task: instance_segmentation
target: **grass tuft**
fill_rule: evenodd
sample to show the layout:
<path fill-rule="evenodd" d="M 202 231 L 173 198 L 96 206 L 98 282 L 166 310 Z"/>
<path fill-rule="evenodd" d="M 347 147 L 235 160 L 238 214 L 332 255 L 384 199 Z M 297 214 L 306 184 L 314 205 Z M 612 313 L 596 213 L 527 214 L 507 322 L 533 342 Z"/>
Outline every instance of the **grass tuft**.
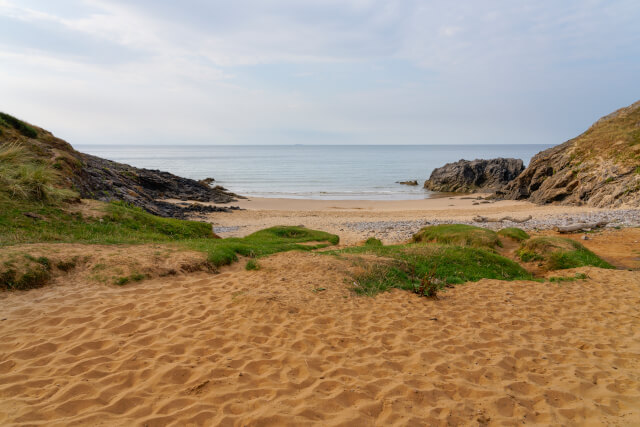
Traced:
<path fill-rule="evenodd" d="M 54 169 L 43 163 L 32 159 L 24 148 L 18 144 L 2 144 L 0 148 L 0 200 L 5 202 L 18 200 L 48 203 L 56 203 L 66 199 L 74 198 L 76 194 L 72 190 L 56 188 L 54 184 L 58 181 L 58 176 Z"/>
<path fill-rule="evenodd" d="M 537 237 L 528 240 L 522 244 L 516 253 L 522 261 L 526 262 L 535 261 L 541 261 L 547 270 L 556 270 L 580 267 L 585 266 L 592 266 L 610 269 L 615 268 L 587 249 L 580 243 L 570 239 L 559 237 Z"/>
<path fill-rule="evenodd" d="M 423 228 L 413 236 L 413 241 L 417 243 L 422 242 L 433 242 L 443 244 L 462 246 L 467 246 L 492 249 L 496 247 L 500 247 L 501 243 L 496 232 L 484 228 L 461 224 L 441 224 L 443 225 L 429 226 Z"/>
<path fill-rule="evenodd" d="M 525 231 L 519 228 L 513 227 L 509 227 L 500 230 L 496 233 L 500 236 L 506 237 L 519 242 L 529 239 L 530 237 Z"/>
<path fill-rule="evenodd" d="M 37 138 L 38 134 L 35 128 L 28 124 L 8 114 L 0 112 L 0 125 L 13 128 L 20 132 L 24 136 L 31 138 Z"/>
<path fill-rule="evenodd" d="M 382 241 L 374 237 L 370 237 L 365 241 L 365 245 L 368 246 L 383 246 L 383 245 Z"/>
<path fill-rule="evenodd" d="M 259 270 L 261 267 L 257 260 L 253 259 L 249 259 L 251 260 L 248 260 L 245 266 L 245 269 L 248 271 L 252 271 Z"/>

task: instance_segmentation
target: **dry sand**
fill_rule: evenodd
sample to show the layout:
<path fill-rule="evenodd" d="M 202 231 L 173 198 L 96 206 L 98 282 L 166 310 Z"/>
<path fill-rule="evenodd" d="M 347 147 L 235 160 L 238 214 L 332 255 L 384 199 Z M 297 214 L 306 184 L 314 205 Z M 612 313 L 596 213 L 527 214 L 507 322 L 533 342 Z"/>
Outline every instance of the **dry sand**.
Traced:
<path fill-rule="evenodd" d="M 578 271 L 588 274 L 589 280 L 562 283 L 484 280 L 451 288 L 434 301 L 398 289 L 373 298 L 357 296 L 350 291 L 350 262 L 315 253 L 282 253 L 260 260 L 262 270 L 247 272 L 242 261 L 217 273 L 185 273 L 181 266 L 199 264 L 201 255 L 189 253 L 179 257 L 163 246 L 101 247 L 75 271 L 59 276 L 52 285 L 31 291 L 0 294 L 0 425 L 323 425 L 640 425 L 640 229 L 599 232 L 583 243 L 614 264 L 635 271 L 588 268 L 552 273 L 571 276 Z M 252 210 L 215 215 L 216 220 L 246 224 L 242 232 L 280 223 L 339 229 L 340 221 L 367 218 L 413 218 L 438 214 L 432 209 L 331 212 L 328 207 L 318 210 Z M 96 265 L 122 266 L 124 274 L 141 269 L 152 276 L 156 269 L 174 274 L 120 287 L 90 281 Z M 460 217 L 477 213 L 546 214 L 554 207 L 537 208 L 526 203 L 502 204 L 440 210 Z M 71 245 L 28 245 L 12 247 L 12 251 L 75 253 L 90 253 L 92 249 Z M 343 240 L 357 241 L 363 236 L 340 233 Z M 126 257 L 142 260 L 128 266 Z M 172 262 L 161 261 L 167 253 Z"/>
<path fill-rule="evenodd" d="M 355 296 L 349 289 L 349 263 L 322 254 L 286 253 L 260 260 L 263 269 L 247 273 L 240 262 L 216 275 L 201 273 L 154 279 L 121 287 L 101 285 L 63 275 L 55 285 L 27 292 L 4 294 L 0 300 L 0 425 L 503 425 L 640 425 L 640 274 L 636 271 L 611 271 L 588 268 L 578 269 L 591 279 L 560 284 L 485 280 L 450 289 L 435 301 L 397 290 L 372 298 Z M 620 232 L 587 242 L 596 246 L 640 237 L 635 229 L 635 236 Z"/>

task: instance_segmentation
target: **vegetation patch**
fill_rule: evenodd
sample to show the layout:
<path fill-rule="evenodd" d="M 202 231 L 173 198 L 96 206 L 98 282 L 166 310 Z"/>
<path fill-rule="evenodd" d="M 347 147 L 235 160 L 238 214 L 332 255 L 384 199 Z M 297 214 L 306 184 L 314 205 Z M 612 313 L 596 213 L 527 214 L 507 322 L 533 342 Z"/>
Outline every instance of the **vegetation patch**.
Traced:
<path fill-rule="evenodd" d="M 44 286 L 49 280 L 51 276 L 51 264 L 48 258 L 44 257 L 35 258 L 27 254 L 21 262 L 5 262 L 2 268 L 0 268 L 0 289 L 7 290 L 25 290 L 32 289 Z"/>
<path fill-rule="evenodd" d="M 339 240 L 339 236 L 324 232 L 308 229 L 303 227 L 285 226 L 277 226 L 253 233 L 243 238 L 207 239 L 194 239 L 183 242 L 188 248 L 208 252 L 208 261 L 214 266 L 226 265 L 236 261 L 238 255 L 255 258 L 282 252 L 294 250 L 309 251 L 337 244 Z M 316 244 L 307 244 L 310 242 L 319 242 Z"/>
<path fill-rule="evenodd" d="M 21 145 L 15 144 L 2 144 L 0 148 L 0 202 L 14 201 L 18 200 L 51 204 L 76 197 L 76 193 L 70 190 L 57 188 L 55 185 L 59 178 L 55 170 L 41 161 L 33 159 Z"/>
<path fill-rule="evenodd" d="M 259 270 L 261 267 L 257 260 L 253 259 L 249 259 L 251 260 L 248 260 L 245 266 L 245 269 L 248 271 L 252 271 Z"/>
<path fill-rule="evenodd" d="M 493 249 L 502 246 L 497 233 L 488 229 L 468 225 L 458 224 L 444 224 L 440 225 L 424 227 L 412 237 L 414 242 L 431 242 L 443 244 Z"/>
<path fill-rule="evenodd" d="M 383 246 L 383 245 L 382 241 L 374 237 L 370 237 L 365 241 L 365 245 L 368 246 Z"/>
<path fill-rule="evenodd" d="M 523 230 L 519 228 L 513 227 L 509 227 L 500 230 L 496 233 L 500 236 L 509 238 L 518 242 L 521 242 L 530 238 L 530 236 Z"/>
<path fill-rule="evenodd" d="M 312 230 L 302 227 L 274 227 L 259 231 L 243 238 L 233 238 L 221 239 L 213 234 L 211 225 L 199 222 L 157 217 L 140 209 L 121 202 L 114 202 L 104 205 L 104 216 L 84 218 L 80 213 L 70 213 L 58 206 L 22 201 L 0 203 L 0 247 L 14 244 L 44 242 L 107 244 L 171 243 L 187 248 L 207 253 L 208 262 L 215 267 L 232 263 L 240 255 L 254 258 L 284 251 L 295 250 L 308 251 L 339 243 L 338 236 L 324 232 Z M 27 211 L 31 216 L 24 216 Z"/>
<path fill-rule="evenodd" d="M 31 138 L 37 138 L 38 134 L 35 128 L 28 124 L 8 114 L 0 112 L 0 125 L 7 127 L 11 127 L 15 129 L 19 132 L 24 136 Z"/>
<path fill-rule="evenodd" d="M 615 268 L 587 249 L 580 243 L 570 239 L 559 237 L 537 237 L 525 241 L 517 251 L 517 255 L 523 262 L 539 261 L 549 270 L 555 270 L 573 268 L 585 266 L 592 266 L 611 269 Z"/>
<path fill-rule="evenodd" d="M 470 281 L 476 281 L 484 278 L 504 280 L 527 280 L 533 277 L 516 262 L 497 254 L 492 250 L 467 246 L 458 246 L 435 244 L 407 244 L 377 247 L 367 246 L 348 248 L 332 253 L 339 254 L 363 254 L 375 255 L 373 259 L 357 258 L 356 262 L 361 271 L 354 275 L 354 291 L 360 294 L 373 295 L 394 288 L 409 290 L 426 295 L 431 295 L 448 285 L 458 284 Z M 429 288 L 433 284 L 438 286 Z"/>
<path fill-rule="evenodd" d="M 147 276 L 147 275 L 139 273 L 135 273 L 128 276 L 119 277 L 115 277 L 114 284 L 121 286 L 131 282 L 138 282 L 143 280 L 148 277 Z"/>

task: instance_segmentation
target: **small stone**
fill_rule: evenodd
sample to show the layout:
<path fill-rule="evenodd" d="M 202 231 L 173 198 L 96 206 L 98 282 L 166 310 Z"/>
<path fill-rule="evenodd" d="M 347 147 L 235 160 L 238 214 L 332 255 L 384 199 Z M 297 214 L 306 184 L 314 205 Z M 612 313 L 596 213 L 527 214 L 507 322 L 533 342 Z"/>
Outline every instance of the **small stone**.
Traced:
<path fill-rule="evenodd" d="M 581 238 L 583 240 L 589 240 L 589 237 L 586 235 L 582 235 Z"/>

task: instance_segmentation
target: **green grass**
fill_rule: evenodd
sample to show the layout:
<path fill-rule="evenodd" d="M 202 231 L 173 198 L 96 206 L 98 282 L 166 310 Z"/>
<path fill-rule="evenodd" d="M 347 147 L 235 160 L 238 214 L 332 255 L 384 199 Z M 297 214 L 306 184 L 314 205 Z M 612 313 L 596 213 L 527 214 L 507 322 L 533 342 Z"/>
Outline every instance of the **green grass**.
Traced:
<path fill-rule="evenodd" d="M 138 282 L 143 280 L 148 277 L 147 276 L 147 275 L 140 273 L 135 273 L 128 276 L 120 277 L 115 278 L 114 283 L 115 284 L 121 286 L 122 286 L 131 282 Z"/>
<path fill-rule="evenodd" d="M 488 229 L 468 225 L 458 224 L 442 224 L 444 225 L 429 226 L 425 227 L 413 236 L 413 242 L 431 242 L 461 246 L 467 246 L 492 249 L 496 247 L 500 247 L 501 243 L 497 233 Z"/>
<path fill-rule="evenodd" d="M 8 114 L 0 112 L 0 125 L 7 127 L 11 127 L 17 130 L 24 136 L 31 138 L 37 138 L 38 134 L 35 128 L 24 122 Z"/>
<path fill-rule="evenodd" d="M 531 275 L 518 264 L 487 249 L 467 246 L 456 246 L 436 244 L 409 244 L 403 245 L 354 247 L 330 252 L 337 255 L 344 254 L 365 254 L 374 255 L 379 258 L 375 260 L 361 258 L 356 262 L 363 268 L 363 272 L 354 275 L 354 291 L 360 294 L 373 295 L 394 288 L 416 291 L 425 277 L 432 277 L 441 289 L 450 284 L 458 284 L 470 281 L 475 281 L 485 278 L 504 280 L 532 279 Z"/>
<path fill-rule="evenodd" d="M 559 237 L 537 237 L 528 240 L 522 244 L 516 253 L 523 262 L 537 261 L 541 261 L 548 270 L 556 270 L 580 267 L 585 266 L 592 266 L 610 269 L 615 268 L 587 249 L 580 243 L 570 239 Z"/>
<path fill-rule="evenodd" d="M 0 145 L 0 201 L 10 202 L 18 200 L 38 202 L 51 204 L 76 197 L 75 193 L 71 190 L 57 188 L 56 185 L 59 180 L 59 176 L 53 168 L 40 161 L 33 159 L 23 147 L 17 144 L 5 144 Z"/>
<path fill-rule="evenodd" d="M 243 238 L 230 238 L 213 240 L 199 239 L 194 239 L 184 242 L 188 248 L 208 252 L 208 261 L 215 266 L 227 265 L 237 260 L 238 255 L 256 258 L 280 252 L 295 250 L 309 251 L 337 244 L 339 240 L 338 236 L 320 231 L 312 230 L 301 227 L 285 226 L 277 226 L 256 232 Z M 317 242 L 316 244 L 304 244 L 302 243 Z"/>
<path fill-rule="evenodd" d="M 370 237 L 365 241 L 365 245 L 368 246 L 383 246 L 383 245 L 382 241 L 374 237 Z"/>
<path fill-rule="evenodd" d="M 258 270 L 261 268 L 260 265 L 257 260 L 253 259 L 249 259 L 251 260 L 248 260 L 245 266 L 245 269 L 248 271 L 253 271 Z"/>
<path fill-rule="evenodd" d="M 139 208 L 116 202 L 105 205 L 105 215 L 101 218 L 84 218 L 79 214 L 68 213 L 59 207 L 25 202 L 0 203 L 0 247 L 22 243 L 51 242 L 104 244 L 174 243 L 189 249 L 205 252 L 210 263 L 214 266 L 230 264 L 237 259 L 237 255 L 258 257 L 284 251 L 297 250 L 307 251 L 339 243 L 338 236 L 324 232 L 298 227 L 279 226 L 259 231 L 243 238 L 216 239 L 209 224 L 199 222 L 157 217 L 146 212 Z M 43 216 L 44 220 L 35 219 L 25 216 L 24 211 Z M 311 242 L 316 244 L 302 244 Z"/>
<path fill-rule="evenodd" d="M 506 237 L 519 242 L 529 239 L 530 237 L 524 230 L 514 227 L 509 227 L 499 230 L 497 233 L 499 236 Z"/>

